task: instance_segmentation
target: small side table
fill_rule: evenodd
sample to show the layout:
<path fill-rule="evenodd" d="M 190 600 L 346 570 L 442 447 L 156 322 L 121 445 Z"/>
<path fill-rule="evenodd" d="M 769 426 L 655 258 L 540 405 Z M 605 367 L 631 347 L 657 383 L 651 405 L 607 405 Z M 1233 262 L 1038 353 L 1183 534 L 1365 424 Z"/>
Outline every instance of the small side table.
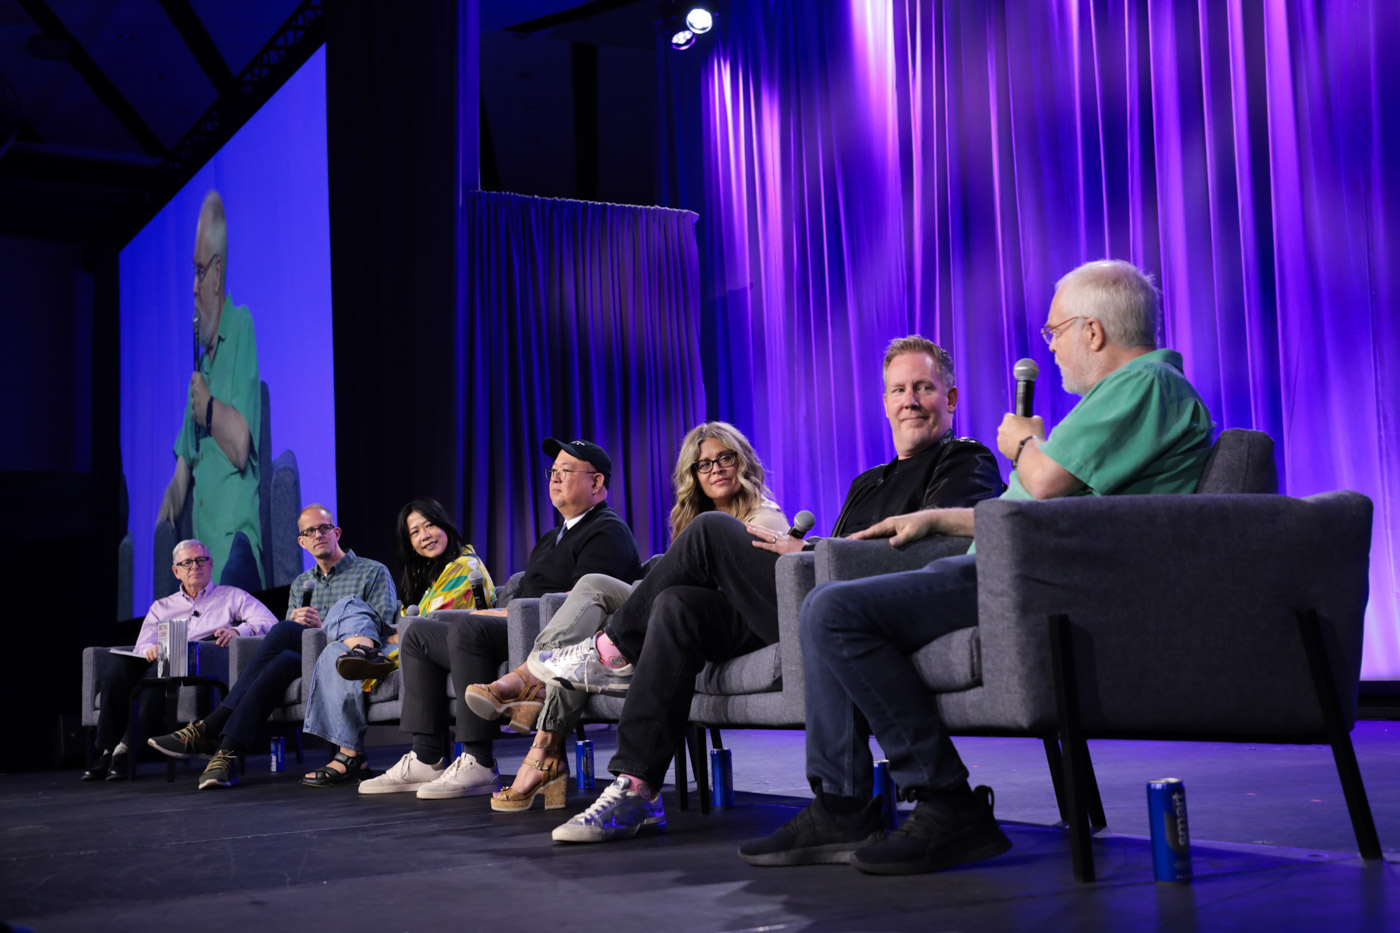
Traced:
<path fill-rule="evenodd" d="M 227 694 L 229 688 L 225 682 L 215 677 L 206 675 L 189 675 L 176 677 L 157 677 L 140 681 L 132 696 L 131 720 L 134 744 L 139 745 L 140 702 L 148 690 L 159 688 L 164 690 L 165 705 L 164 709 L 167 734 L 178 728 L 178 711 L 179 689 L 185 686 L 212 687 L 218 690 L 220 702 Z M 134 780 L 137 750 L 133 747 L 128 758 L 128 779 Z M 167 757 L 167 780 L 169 784 L 175 782 L 175 768 L 177 759 Z"/>

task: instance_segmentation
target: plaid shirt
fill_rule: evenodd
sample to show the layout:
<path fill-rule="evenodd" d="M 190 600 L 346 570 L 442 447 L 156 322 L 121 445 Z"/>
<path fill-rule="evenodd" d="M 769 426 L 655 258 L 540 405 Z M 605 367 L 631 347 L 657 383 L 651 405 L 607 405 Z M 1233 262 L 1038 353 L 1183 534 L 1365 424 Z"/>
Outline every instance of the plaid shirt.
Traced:
<path fill-rule="evenodd" d="M 301 607 L 306 580 L 314 580 L 316 584 L 310 603 L 324 619 L 331 607 L 341 599 L 350 596 L 359 597 L 375 611 L 383 624 L 390 624 L 395 620 L 398 604 L 397 593 L 388 568 L 376 561 L 359 558 L 352 550 L 348 550 L 343 558 L 324 574 L 317 565 L 297 576 L 290 584 L 287 618 L 294 609 Z"/>

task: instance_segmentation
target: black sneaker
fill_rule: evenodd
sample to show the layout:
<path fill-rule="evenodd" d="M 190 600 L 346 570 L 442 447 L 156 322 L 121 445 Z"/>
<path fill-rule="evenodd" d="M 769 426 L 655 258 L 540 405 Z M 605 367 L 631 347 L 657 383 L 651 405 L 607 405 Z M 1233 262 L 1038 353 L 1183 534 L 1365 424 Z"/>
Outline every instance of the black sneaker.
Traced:
<path fill-rule="evenodd" d="M 993 815 L 993 795 L 990 787 L 980 786 L 964 797 L 951 800 L 923 799 L 918 802 L 914 811 L 886 840 L 856 853 L 850 863 L 863 872 L 875 874 L 913 874 L 937 871 L 965 863 L 991 858 L 1008 850 L 1012 843 L 1001 830 Z"/>
<path fill-rule="evenodd" d="M 237 757 L 232 751 L 218 750 L 209 762 L 199 780 L 198 789 L 205 789 L 213 787 L 234 787 L 240 782 L 237 771 Z"/>
<path fill-rule="evenodd" d="M 87 782 L 104 780 L 109 774 L 112 763 L 112 751 L 104 750 L 91 767 L 83 772 L 80 780 Z"/>
<path fill-rule="evenodd" d="M 129 771 L 132 751 L 124 746 L 113 753 L 109 770 L 105 779 L 109 781 L 120 781 L 127 780 Z"/>
<path fill-rule="evenodd" d="M 766 867 L 848 863 L 855 852 L 878 842 L 885 834 L 881 797 L 875 797 L 858 813 L 840 817 L 826 809 L 820 792 L 812 803 L 766 838 L 747 841 L 738 850 L 740 857 L 749 864 Z"/>
<path fill-rule="evenodd" d="M 174 733 L 148 739 L 146 744 L 169 757 L 182 759 L 211 757 L 217 748 L 217 738 L 206 735 L 203 721 L 197 721 L 186 725 Z"/>

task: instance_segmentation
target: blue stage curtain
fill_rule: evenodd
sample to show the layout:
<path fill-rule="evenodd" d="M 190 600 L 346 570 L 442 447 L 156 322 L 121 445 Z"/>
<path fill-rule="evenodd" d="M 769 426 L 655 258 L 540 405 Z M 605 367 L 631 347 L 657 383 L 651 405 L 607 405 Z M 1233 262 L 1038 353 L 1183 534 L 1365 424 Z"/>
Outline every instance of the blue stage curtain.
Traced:
<path fill-rule="evenodd" d="M 1039 335 L 1057 279 L 1082 262 L 1107 256 L 1131 260 L 1155 275 L 1164 292 L 1163 344 L 1178 349 L 1220 427 L 1255 427 L 1274 436 L 1284 491 L 1296 495 L 1347 487 L 1371 496 L 1377 508 L 1363 677 L 1400 678 L 1396 596 L 1400 410 L 1394 385 L 1400 351 L 1394 232 L 1400 229 L 1400 19 L 1391 0 L 1332 2 L 979 2 L 924 0 L 731 0 L 716 32 L 687 52 L 663 55 L 672 134 L 660 175 L 668 203 L 700 212 L 707 379 L 712 414 L 737 422 L 765 454 L 783 505 L 816 510 L 819 530 L 830 528 L 850 478 L 893 455 L 879 397 L 882 348 L 891 337 L 919 331 L 951 350 L 958 368 L 958 430 L 990 442 L 1012 396 L 1011 365 L 1025 355 L 1041 363 L 1036 409 L 1052 426 L 1073 404 Z"/>
<path fill-rule="evenodd" d="M 549 499 L 542 440 L 586 438 L 607 449 L 613 463 L 609 502 L 631 525 L 643 560 L 665 547 L 672 494 L 669 479 L 683 435 L 705 415 L 698 337 L 699 297 L 695 215 L 687 211 L 558 200 L 476 191 L 465 196 L 464 213 L 463 313 L 458 328 L 460 423 L 464 450 L 464 535 L 485 552 L 488 565 L 499 577 L 523 568 L 536 538 L 559 521 Z M 421 373 L 411 369 L 402 376 L 430 380 L 437 374 L 427 363 Z"/>

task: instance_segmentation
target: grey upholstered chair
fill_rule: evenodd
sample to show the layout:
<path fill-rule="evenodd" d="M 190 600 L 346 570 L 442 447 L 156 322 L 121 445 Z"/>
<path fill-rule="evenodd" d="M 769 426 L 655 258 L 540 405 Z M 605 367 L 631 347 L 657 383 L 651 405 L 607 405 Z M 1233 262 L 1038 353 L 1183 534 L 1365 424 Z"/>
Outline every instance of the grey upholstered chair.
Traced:
<path fill-rule="evenodd" d="M 1169 739 L 1321 744 L 1332 746 L 1362 856 L 1379 859 L 1380 849 L 1348 734 L 1354 722 L 1368 581 L 1372 505 L 1358 492 L 1333 492 L 1302 499 L 1263 495 L 1154 496 L 983 503 L 977 507 L 979 625 L 938 639 L 913 655 L 945 721 L 954 734 L 1009 734 L 1058 739 L 1065 752 L 1060 770 L 1077 878 L 1093 880 L 1087 813 L 1094 805 L 1086 738 Z"/>
<path fill-rule="evenodd" d="M 90 765 L 94 735 L 101 707 L 97 679 L 98 655 L 114 649 L 107 647 L 87 647 L 82 652 L 82 695 L 80 711 L 81 725 L 85 727 L 88 734 L 87 751 Z M 202 641 L 196 643 L 199 654 L 199 672 L 229 684 L 230 650 L 218 646 L 212 642 Z M 210 700 L 207 695 L 210 688 L 188 686 L 179 689 L 176 717 L 182 722 L 191 721 L 207 712 Z M 135 748 L 144 745 L 144 739 L 138 734 L 139 724 L 134 719 L 131 723 Z M 129 652 L 133 646 L 113 646 Z"/>

